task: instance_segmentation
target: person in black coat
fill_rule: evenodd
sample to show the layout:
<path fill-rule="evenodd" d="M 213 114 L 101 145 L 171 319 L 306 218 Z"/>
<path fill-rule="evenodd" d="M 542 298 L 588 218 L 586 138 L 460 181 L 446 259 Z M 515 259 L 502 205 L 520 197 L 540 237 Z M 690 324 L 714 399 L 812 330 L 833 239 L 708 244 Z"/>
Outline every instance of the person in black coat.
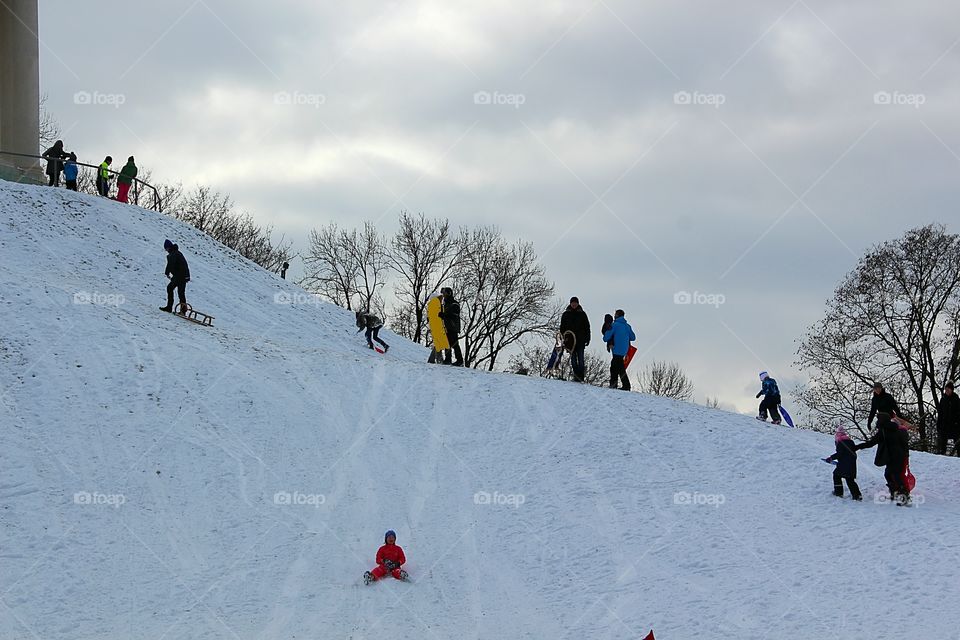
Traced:
<path fill-rule="evenodd" d="M 880 412 L 884 412 L 894 416 L 899 416 L 900 412 L 899 408 L 894 398 L 890 394 L 886 392 L 882 383 L 876 382 L 873 388 L 873 395 L 870 412 L 867 423 L 867 429 L 871 428 L 875 416 Z"/>
<path fill-rule="evenodd" d="M 567 330 L 575 335 L 575 345 L 571 352 L 570 359 L 574 381 L 583 382 L 585 373 L 584 351 L 590 340 L 590 325 L 588 316 L 580 305 L 577 297 L 571 297 L 568 308 L 562 313 L 559 331 L 563 335 Z"/>
<path fill-rule="evenodd" d="M 362 311 L 356 311 L 356 324 L 358 328 L 358 332 L 366 330 L 365 336 L 368 344 L 368 349 L 374 349 L 373 342 L 374 340 L 384 348 L 384 354 L 389 349 L 389 345 L 379 338 L 378 334 L 380 329 L 384 326 L 381 319 L 371 313 Z"/>
<path fill-rule="evenodd" d="M 944 455 L 947 451 L 947 440 L 954 439 L 954 449 L 953 454 L 960 455 L 958 444 L 960 437 L 960 399 L 954 391 L 954 382 L 948 382 L 945 386 L 940 401 L 937 414 L 937 453 Z"/>
<path fill-rule="evenodd" d="M 457 357 L 452 366 L 464 366 L 462 353 L 459 344 L 459 335 L 461 328 L 461 313 L 460 304 L 454 297 L 452 288 L 444 286 L 441 290 L 442 298 L 442 309 L 439 315 L 443 322 L 445 331 L 453 353 Z M 447 349 L 444 356 L 444 364 L 451 365 L 451 350 Z"/>
<path fill-rule="evenodd" d="M 177 246 L 168 239 L 164 243 L 164 247 L 167 252 L 167 262 L 165 273 L 169 280 L 167 287 L 167 305 L 159 309 L 168 312 L 173 312 L 173 293 L 176 288 L 181 307 L 179 313 L 183 314 L 186 310 L 185 286 L 190 280 L 189 268 L 185 258 Z"/>
<path fill-rule="evenodd" d="M 43 154 L 44 159 L 47 161 L 46 174 L 49 178 L 49 186 L 59 186 L 59 178 L 63 168 L 63 161 L 70 156 L 64 149 L 64 144 L 62 140 L 57 140 L 52 147 L 46 150 Z"/>
<path fill-rule="evenodd" d="M 601 331 L 601 335 L 605 335 L 612 327 L 614 319 L 611 314 L 605 314 L 604 318 L 604 322 Z M 610 352 L 613 346 L 611 342 L 607 342 L 606 345 L 607 351 Z"/>
<path fill-rule="evenodd" d="M 856 450 L 871 448 L 877 445 L 877 451 L 874 462 L 875 466 L 885 466 L 884 476 L 890 493 L 891 500 L 902 502 L 908 502 L 910 492 L 904 482 L 903 476 L 908 459 L 909 451 L 909 439 L 906 427 L 902 426 L 893 420 L 893 416 L 886 412 L 878 412 L 877 417 L 877 432 L 863 443 L 856 445 Z"/>
<path fill-rule="evenodd" d="M 833 473 L 833 495 L 843 498 L 843 480 L 846 480 L 852 499 L 858 501 L 862 501 L 862 494 L 856 481 L 857 471 L 857 448 L 850 437 L 842 426 L 838 426 L 835 435 L 836 452 L 824 460 L 831 462 L 836 461 L 837 465 Z"/>

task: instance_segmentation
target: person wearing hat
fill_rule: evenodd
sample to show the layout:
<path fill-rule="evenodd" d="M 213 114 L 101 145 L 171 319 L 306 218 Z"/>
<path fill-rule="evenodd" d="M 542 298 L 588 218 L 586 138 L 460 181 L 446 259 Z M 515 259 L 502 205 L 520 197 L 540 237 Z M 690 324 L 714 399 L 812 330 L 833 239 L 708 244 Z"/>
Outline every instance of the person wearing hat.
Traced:
<path fill-rule="evenodd" d="M 953 455 L 960 455 L 958 444 L 960 437 L 960 398 L 955 394 L 953 382 L 948 382 L 944 388 L 937 411 L 937 453 L 944 456 L 947 452 L 947 440 L 954 440 Z"/>
<path fill-rule="evenodd" d="M 117 189 L 118 191 L 116 200 L 119 202 L 128 203 L 128 192 L 132 184 L 138 173 L 138 170 L 135 164 L 134 157 L 130 156 L 125 166 L 121 169 L 120 174 L 117 179 Z"/>
<path fill-rule="evenodd" d="M 442 309 L 439 316 L 443 321 L 447 339 L 452 349 L 445 350 L 443 363 L 447 365 L 464 366 L 463 356 L 459 344 L 459 335 L 461 328 L 461 311 L 460 304 L 454 297 L 452 288 L 444 286 L 441 290 L 442 298 Z M 451 350 L 456 359 L 451 363 Z"/>
<path fill-rule="evenodd" d="M 604 342 L 613 345 L 611 350 L 612 354 L 610 369 L 610 388 L 617 389 L 617 382 L 619 377 L 622 390 L 629 391 L 631 388 L 630 381 L 625 369 L 624 358 L 628 352 L 630 343 L 636 339 L 635 333 L 625 319 L 625 312 L 621 309 L 616 309 L 614 320 L 611 327 L 603 336 Z"/>
<path fill-rule="evenodd" d="M 867 423 L 867 429 L 872 428 L 872 424 L 875 417 L 879 412 L 884 412 L 894 416 L 900 416 L 900 411 L 898 405 L 892 395 L 885 391 L 884 385 L 879 382 L 875 382 L 873 389 L 873 397 Z"/>
<path fill-rule="evenodd" d="M 768 371 L 762 371 L 759 375 L 762 385 L 761 389 L 756 396 L 757 398 L 764 397 L 759 406 L 759 413 L 756 419 L 766 422 L 768 411 L 774 425 L 781 425 L 781 417 L 779 411 L 779 406 L 781 403 L 781 397 L 776 380 L 769 376 Z"/>
<path fill-rule="evenodd" d="M 112 156 L 107 155 L 104 160 L 99 166 L 97 174 L 96 185 L 98 194 L 104 197 L 109 197 L 109 190 L 110 172 L 109 168 L 112 164 Z"/>
<path fill-rule="evenodd" d="M 185 288 L 190 279 L 189 267 L 185 258 L 179 250 L 178 245 L 166 239 L 164 243 L 164 248 L 167 252 L 167 261 L 165 275 L 170 279 L 167 288 L 167 306 L 160 307 L 160 311 L 173 312 L 173 291 L 177 290 L 180 305 L 184 305 L 179 309 L 181 314 L 185 313 Z"/>
<path fill-rule="evenodd" d="M 856 481 L 857 469 L 857 447 L 842 425 L 838 425 L 836 430 L 835 437 L 836 452 L 824 460 L 828 462 L 836 462 L 836 467 L 833 472 L 833 495 L 843 498 L 843 480 L 845 480 L 850 491 L 852 499 L 856 501 L 862 501 L 862 494 Z"/>
<path fill-rule="evenodd" d="M 559 330 L 561 335 L 568 331 L 572 332 L 575 337 L 575 344 L 570 356 L 574 382 L 584 382 L 585 371 L 584 351 L 590 340 L 590 325 L 588 316 L 580 305 L 578 298 L 575 296 L 570 298 L 570 303 L 562 315 Z"/>
<path fill-rule="evenodd" d="M 77 191 L 77 180 L 79 169 L 77 162 L 77 157 L 75 153 L 70 152 L 63 167 L 63 172 L 66 188 L 70 190 Z"/>
<path fill-rule="evenodd" d="M 59 187 L 59 176 L 63 169 L 63 162 L 69 155 L 64 149 L 64 144 L 62 140 L 56 140 L 53 146 L 44 151 L 42 157 L 47 161 L 46 170 L 46 174 L 49 179 L 49 186 Z"/>
<path fill-rule="evenodd" d="M 384 536 L 384 545 L 379 548 L 376 557 L 376 567 L 370 571 L 365 572 L 363 577 L 366 584 L 382 579 L 388 574 L 399 580 L 408 580 L 408 573 L 401 567 L 406 561 L 402 548 L 396 544 L 396 532 L 388 529 Z"/>

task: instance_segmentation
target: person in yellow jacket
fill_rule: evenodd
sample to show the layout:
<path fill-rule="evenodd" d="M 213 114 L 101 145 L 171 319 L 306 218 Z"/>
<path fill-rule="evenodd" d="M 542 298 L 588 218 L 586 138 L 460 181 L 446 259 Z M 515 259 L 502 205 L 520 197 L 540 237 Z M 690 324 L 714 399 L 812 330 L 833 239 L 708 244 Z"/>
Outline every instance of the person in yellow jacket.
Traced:
<path fill-rule="evenodd" d="M 109 189 L 110 173 L 109 168 L 112 163 L 112 157 L 108 155 L 103 162 L 99 165 L 96 182 L 96 186 L 98 194 L 105 197 L 109 197 Z"/>

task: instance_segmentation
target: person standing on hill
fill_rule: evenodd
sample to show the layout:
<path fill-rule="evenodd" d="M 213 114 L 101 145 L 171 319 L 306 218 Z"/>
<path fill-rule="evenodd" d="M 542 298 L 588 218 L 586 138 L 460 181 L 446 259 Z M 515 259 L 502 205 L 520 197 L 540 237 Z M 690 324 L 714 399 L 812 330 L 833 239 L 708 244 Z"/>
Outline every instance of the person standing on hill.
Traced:
<path fill-rule="evenodd" d="M 379 338 L 378 334 L 383 325 L 383 321 L 378 317 L 368 312 L 356 311 L 356 324 L 358 328 L 358 332 L 366 330 L 365 336 L 368 344 L 368 349 L 374 350 L 373 340 L 379 343 L 384 349 L 384 354 L 389 349 L 389 345 Z"/>
<path fill-rule="evenodd" d="M 585 371 L 584 351 L 590 340 L 590 325 L 588 316 L 580 305 L 577 297 L 571 297 L 568 308 L 562 313 L 559 331 L 563 335 L 567 330 L 575 335 L 575 346 L 571 353 L 570 358 L 574 381 L 583 383 Z"/>
<path fill-rule="evenodd" d="M 167 306 L 160 307 L 160 311 L 173 312 L 173 296 L 176 289 L 181 307 L 179 313 L 185 313 L 186 300 L 185 295 L 186 284 L 190 281 L 190 273 L 186 259 L 180 251 L 178 245 L 166 239 L 164 243 L 164 248 L 167 252 L 167 261 L 165 275 L 170 279 L 167 288 Z"/>
<path fill-rule="evenodd" d="M 866 428 L 870 429 L 876 415 L 880 412 L 884 412 L 896 417 L 900 415 L 900 410 L 895 400 L 892 395 L 885 391 L 884 385 L 879 382 L 875 382 L 873 389 L 873 396 Z"/>
<path fill-rule="evenodd" d="M 63 167 L 63 173 L 67 190 L 77 191 L 77 182 L 78 172 L 77 157 L 75 153 L 70 153 Z"/>
<path fill-rule="evenodd" d="M 445 331 L 451 348 L 445 351 L 444 365 L 463 366 L 464 362 L 459 343 L 459 335 L 461 328 L 461 311 L 460 304 L 454 297 L 452 288 L 445 287 L 441 289 L 442 297 L 442 309 L 439 316 L 443 321 Z M 451 349 L 457 360 L 451 363 Z"/>
<path fill-rule="evenodd" d="M 617 389 L 617 381 L 619 377 L 622 390 L 629 391 L 631 386 L 624 364 L 624 358 L 628 352 L 630 344 L 636 337 L 632 328 L 625 319 L 625 312 L 621 309 L 616 309 L 614 319 L 610 329 L 604 334 L 603 341 L 612 345 L 612 357 L 610 369 L 610 388 Z"/>
<path fill-rule="evenodd" d="M 954 454 L 960 455 L 958 443 L 960 439 L 960 398 L 955 394 L 953 382 L 948 382 L 944 388 L 937 414 L 937 453 L 944 455 L 947 451 L 947 440 L 954 439 Z"/>
<path fill-rule="evenodd" d="M 779 411 L 779 406 L 781 403 L 781 397 L 776 380 L 769 376 L 768 372 L 762 371 L 759 375 L 762 385 L 761 391 L 757 394 L 757 398 L 764 397 L 759 406 L 759 414 L 756 419 L 766 422 L 768 410 L 773 424 L 777 425 L 781 424 L 781 419 Z"/>
<path fill-rule="evenodd" d="M 134 157 L 130 156 L 125 166 L 121 169 L 120 174 L 117 179 L 117 187 L 118 191 L 116 200 L 119 202 L 128 203 L 128 192 L 134 179 L 137 177 L 138 170 L 135 164 Z"/>
<path fill-rule="evenodd" d="M 63 162 L 68 156 L 64 149 L 62 140 L 57 140 L 52 146 L 43 153 L 43 157 L 47 161 L 46 172 L 49 179 L 48 186 L 59 186 L 59 178 L 63 168 Z"/>
<path fill-rule="evenodd" d="M 112 164 L 112 158 L 109 154 L 99 166 L 97 174 L 96 185 L 98 194 L 104 197 L 109 197 L 109 189 L 110 173 L 109 168 Z"/>
<path fill-rule="evenodd" d="M 877 445 L 877 451 L 874 462 L 875 466 L 885 466 L 884 476 L 888 487 L 890 500 L 900 505 L 910 504 L 910 490 L 905 481 L 904 475 L 908 461 L 909 451 L 909 443 L 908 426 L 897 421 L 890 413 L 880 410 L 877 414 L 877 430 L 875 434 L 863 443 L 857 445 L 857 449 L 867 449 Z"/>

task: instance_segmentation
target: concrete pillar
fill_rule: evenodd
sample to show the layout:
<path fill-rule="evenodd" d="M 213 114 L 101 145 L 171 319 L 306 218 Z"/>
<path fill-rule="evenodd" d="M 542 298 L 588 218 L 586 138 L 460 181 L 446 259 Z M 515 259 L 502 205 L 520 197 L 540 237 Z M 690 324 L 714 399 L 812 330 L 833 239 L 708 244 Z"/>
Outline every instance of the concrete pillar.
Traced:
<path fill-rule="evenodd" d="M 4 0 L 0 5 L 0 151 L 34 154 L 39 154 L 39 54 L 38 27 L 38 0 Z M 18 181 L 38 182 L 43 179 L 39 161 L 26 158 L 15 158 L 0 154 L 0 178 Z"/>

